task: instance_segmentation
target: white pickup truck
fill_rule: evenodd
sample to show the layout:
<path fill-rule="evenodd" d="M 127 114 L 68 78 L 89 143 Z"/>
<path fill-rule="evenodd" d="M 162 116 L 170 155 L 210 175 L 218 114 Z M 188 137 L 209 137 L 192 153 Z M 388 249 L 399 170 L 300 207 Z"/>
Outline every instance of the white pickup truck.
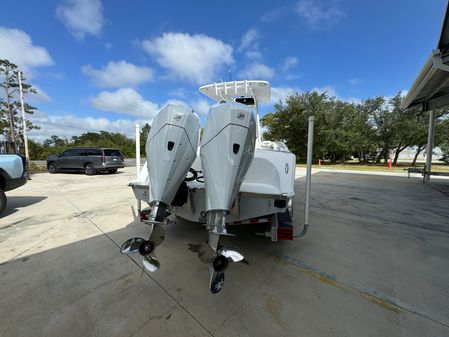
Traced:
<path fill-rule="evenodd" d="M 26 162 L 25 158 L 19 155 L 15 154 L 0 154 L 0 217 L 6 207 L 7 201 L 5 192 L 14 189 L 23 185 L 27 182 L 26 166 Z"/>

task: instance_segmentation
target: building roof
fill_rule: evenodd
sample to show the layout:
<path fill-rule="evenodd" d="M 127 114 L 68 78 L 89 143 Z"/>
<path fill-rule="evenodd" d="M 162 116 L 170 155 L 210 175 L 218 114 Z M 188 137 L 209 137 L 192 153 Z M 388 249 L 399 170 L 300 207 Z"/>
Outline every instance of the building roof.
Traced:
<path fill-rule="evenodd" d="M 427 111 L 432 109 L 444 107 L 449 105 L 449 13 L 447 7 L 442 27 L 440 38 L 437 45 L 437 49 L 433 50 L 418 74 L 409 91 L 404 101 L 404 107 L 410 109 L 419 109 L 422 111 Z"/>

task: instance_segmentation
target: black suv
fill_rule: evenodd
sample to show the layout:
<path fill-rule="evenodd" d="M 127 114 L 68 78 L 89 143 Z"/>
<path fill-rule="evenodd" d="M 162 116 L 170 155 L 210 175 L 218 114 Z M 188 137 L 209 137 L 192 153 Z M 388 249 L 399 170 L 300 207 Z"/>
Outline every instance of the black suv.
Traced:
<path fill-rule="evenodd" d="M 61 154 L 49 156 L 47 160 L 47 168 L 50 173 L 56 173 L 63 170 L 82 171 L 87 175 L 93 175 L 100 171 L 107 171 L 110 173 L 116 173 L 118 168 L 124 168 L 124 159 L 122 154 L 118 149 L 104 148 L 72 148 L 66 150 Z"/>
<path fill-rule="evenodd" d="M 441 161 L 442 161 L 448 164 L 449 164 L 449 155 L 444 155 L 438 160 Z"/>

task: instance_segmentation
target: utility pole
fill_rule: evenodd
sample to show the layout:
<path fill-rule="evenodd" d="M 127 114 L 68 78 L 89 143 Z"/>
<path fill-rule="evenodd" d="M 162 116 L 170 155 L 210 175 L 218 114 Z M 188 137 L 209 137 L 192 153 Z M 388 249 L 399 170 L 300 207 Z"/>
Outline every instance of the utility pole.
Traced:
<path fill-rule="evenodd" d="M 27 163 L 29 162 L 29 158 L 28 145 L 26 130 L 26 123 L 25 112 L 23 96 L 23 92 L 21 78 L 21 74 L 23 74 L 19 71 L 17 77 L 18 75 L 19 88 L 21 107 L 22 115 L 23 131 L 24 143 L 25 151 L 25 155 Z"/>
<path fill-rule="evenodd" d="M 141 167 L 140 166 L 140 126 L 139 124 L 135 124 L 135 137 L 136 163 L 136 177 L 138 177 L 139 176 Z M 137 215 L 138 219 L 140 217 L 141 207 L 141 200 L 137 198 Z"/>
<path fill-rule="evenodd" d="M 9 125 L 9 129 L 7 143 L 10 143 L 9 144 L 11 148 L 7 149 L 8 154 L 11 150 L 13 152 L 11 153 L 16 153 L 15 135 L 14 132 L 14 117 L 13 112 L 11 106 L 10 97 L 9 86 L 8 81 L 9 71 L 7 67 L 5 67 L 5 82 L 6 100 L 8 112 Z"/>
<path fill-rule="evenodd" d="M 141 170 L 140 163 L 140 126 L 139 124 L 135 124 L 135 135 L 136 147 L 135 145 L 136 153 L 136 175 L 137 177 L 140 173 L 140 168 Z"/>

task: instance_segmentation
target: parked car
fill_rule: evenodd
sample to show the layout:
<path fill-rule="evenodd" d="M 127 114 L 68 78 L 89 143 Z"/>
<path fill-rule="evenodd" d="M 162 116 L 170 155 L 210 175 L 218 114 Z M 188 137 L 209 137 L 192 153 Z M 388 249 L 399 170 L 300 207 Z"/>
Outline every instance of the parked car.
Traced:
<path fill-rule="evenodd" d="M 448 164 L 449 164 L 449 155 L 444 155 L 438 160 L 441 161 L 442 161 Z"/>
<path fill-rule="evenodd" d="M 101 171 L 106 171 L 110 173 L 115 173 L 120 168 L 124 168 L 124 160 L 123 155 L 118 149 L 106 148 L 72 148 L 66 150 L 62 153 L 57 155 L 52 155 L 47 158 L 47 168 L 50 173 L 55 173 L 66 170 L 75 171 L 82 171 L 87 175 L 93 175 Z"/>
<path fill-rule="evenodd" d="M 10 191 L 23 185 L 27 183 L 26 161 L 25 157 L 19 155 L 13 154 L 1 154 L 0 157 L 0 217 L 5 209 L 7 203 L 7 199 L 5 193 L 6 191 Z"/>

